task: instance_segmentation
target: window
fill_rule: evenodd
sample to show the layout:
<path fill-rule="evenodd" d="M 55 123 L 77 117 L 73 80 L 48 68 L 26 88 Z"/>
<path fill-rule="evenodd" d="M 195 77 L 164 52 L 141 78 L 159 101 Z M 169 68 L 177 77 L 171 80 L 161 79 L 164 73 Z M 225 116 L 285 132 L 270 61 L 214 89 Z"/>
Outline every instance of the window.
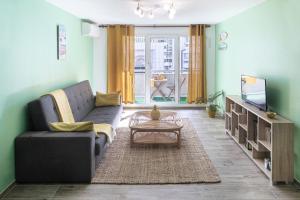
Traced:
<path fill-rule="evenodd" d="M 167 39 L 162 39 L 152 38 L 151 41 L 151 59 L 152 69 L 153 71 L 157 71 L 174 70 L 173 62 L 174 60 L 174 53 L 173 51 L 174 41 L 175 40 L 166 38 Z"/>
<path fill-rule="evenodd" d="M 136 37 L 135 40 L 135 71 L 138 72 L 144 72 L 145 70 L 145 37 Z"/>

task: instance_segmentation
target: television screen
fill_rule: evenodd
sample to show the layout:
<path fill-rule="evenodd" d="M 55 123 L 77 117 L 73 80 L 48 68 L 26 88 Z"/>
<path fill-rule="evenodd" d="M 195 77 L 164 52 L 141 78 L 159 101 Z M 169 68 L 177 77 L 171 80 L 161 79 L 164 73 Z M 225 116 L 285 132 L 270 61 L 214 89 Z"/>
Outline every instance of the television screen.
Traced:
<path fill-rule="evenodd" d="M 262 110 L 266 111 L 267 110 L 266 91 L 266 80 L 264 79 L 259 78 L 251 76 L 242 75 L 241 78 L 241 95 L 243 100 L 257 107 Z"/>

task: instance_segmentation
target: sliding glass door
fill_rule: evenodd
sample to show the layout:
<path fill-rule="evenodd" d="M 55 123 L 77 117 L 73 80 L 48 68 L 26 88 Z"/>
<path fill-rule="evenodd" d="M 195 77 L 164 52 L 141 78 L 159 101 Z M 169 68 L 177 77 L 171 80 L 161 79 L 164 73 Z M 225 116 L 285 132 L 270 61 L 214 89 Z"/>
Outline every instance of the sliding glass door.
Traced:
<path fill-rule="evenodd" d="M 140 104 L 145 104 L 146 102 L 146 48 L 145 37 L 141 36 L 139 36 L 135 38 L 135 87 L 135 103 Z"/>
<path fill-rule="evenodd" d="M 175 38 L 169 37 L 150 37 L 150 49 L 151 47 L 150 56 L 150 81 L 150 96 L 151 102 L 158 103 L 175 102 L 175 93 L 176 89 L 175 82 L 175 70 L 176 66 L 175 55 Z"/>
<path fill-rule="evenodd" d="M 135 53 L 135 98 L 137 104 L 163 104 L 186 103 L 187 91 L 188 57 L 189 59 L 188 48 L 188 36 L 172 36 L 164 35 L 162 36 L 136 36 Z"/>

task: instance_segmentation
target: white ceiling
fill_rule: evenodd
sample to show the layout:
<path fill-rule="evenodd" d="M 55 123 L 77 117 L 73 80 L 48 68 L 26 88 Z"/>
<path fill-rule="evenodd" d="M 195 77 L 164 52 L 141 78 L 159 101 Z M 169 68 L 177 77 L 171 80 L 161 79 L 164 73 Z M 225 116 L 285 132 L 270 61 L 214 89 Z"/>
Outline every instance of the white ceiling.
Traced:
<path fill-rule="evenodd" d="M 175 16 L 173 19 L 169 19 L 167 13 L 163 8 L 164 4 L 169 4 L 172 0 L 141 0 L 141 4 L 146 8 L 155 7 L 159 7 L 154 11 L 155 19 L 149 19 L 146 15 L 143 19 L 134 14 L 134 10 L 137 5 L 137 0 L 46 0 L 49 2 L 64 10 L 73 14 L 83 19 L 88 19 L 99 24 L 134 24 L 138 25 L 141 24 L 145 25 L 150 24 L 159 24 L 170 25 L 174 24 L 178 25 L 183 24 L 215 24 L 221 22 L 250 8 L 261 3 L 266 0 L 173 0 L 175 6 L 177 11 Z"/>

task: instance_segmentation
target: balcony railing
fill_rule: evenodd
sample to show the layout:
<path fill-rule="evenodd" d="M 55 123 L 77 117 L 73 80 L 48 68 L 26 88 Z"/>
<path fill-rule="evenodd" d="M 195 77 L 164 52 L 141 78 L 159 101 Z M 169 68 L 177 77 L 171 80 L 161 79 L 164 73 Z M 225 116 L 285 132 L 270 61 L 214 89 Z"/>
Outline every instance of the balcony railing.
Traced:
<path fill-rule="evenodd" d="M 175 96 L 177 88 L 175 88 L 175 75 L 174 70 L 162 71 L 152 71 L 151 78 L 147 80 L 150 81 L 150 88 L 146 88 L 146 75 L 144 71 L 140 70 L 135 72 L 135 95 L 136 103 L 146 103 L 146 90 L 150 90 L 150 94 L 151 102 L 175 102 Z M 188 71 L 182 71 L 179 76 L 178 84 L 179 90 L 179 98 L 178 96 L 179 103 L 186 103 L 187 93 L 188 75 Z"/>

